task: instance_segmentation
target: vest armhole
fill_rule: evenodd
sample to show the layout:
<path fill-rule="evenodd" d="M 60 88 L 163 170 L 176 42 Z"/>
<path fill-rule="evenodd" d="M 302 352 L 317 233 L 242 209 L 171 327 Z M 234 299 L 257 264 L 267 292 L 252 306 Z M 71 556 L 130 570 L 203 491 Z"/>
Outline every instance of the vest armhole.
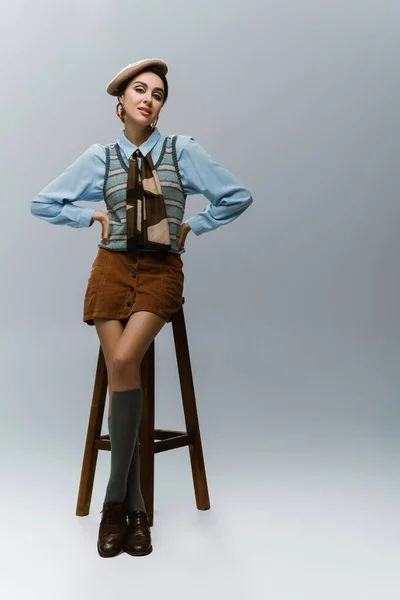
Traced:
<path fill-rule="evenodd" d="M 103 197 L 105 202 L 106 196 L 105 194 L 106 190 L 106 185 L 109 173 L 110 165 L 110 150 L 109 145 L 105 145 L 106 161 L 106 167 L 103 185 Z"/>
<path fill-rule="evenodd" d="M 166 136 L 163 143 L 161 151 L 159 157 L 154 166 L 154 168 L 157 168 L 161 163 L 164 157 L 166 146 L 169 138 Z"/>
<path fill-rule="evenodd" d="M 176 171 L 181 189 L 183 194 L 185 195 L 183 185 L 180 174 L 179 169 L 176 150 L 177 135 L 173 135 L 175 136 L 172 136 L 172 155 L 173 161 Z"/>

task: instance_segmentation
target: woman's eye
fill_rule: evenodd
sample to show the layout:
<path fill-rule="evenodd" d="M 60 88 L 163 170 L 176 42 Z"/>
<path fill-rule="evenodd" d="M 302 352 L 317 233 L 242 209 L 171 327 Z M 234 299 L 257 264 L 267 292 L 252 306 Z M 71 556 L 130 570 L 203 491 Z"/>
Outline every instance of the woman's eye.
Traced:
<path fill-rule="evenodd" d="M 163 100 L 161 99 L 163 98 L 159 95 L 156 95 L 155 98 L 159 101 Z M 135 88 L 135 91 L 142 92 L 144 91 L 143 88 Z"/>

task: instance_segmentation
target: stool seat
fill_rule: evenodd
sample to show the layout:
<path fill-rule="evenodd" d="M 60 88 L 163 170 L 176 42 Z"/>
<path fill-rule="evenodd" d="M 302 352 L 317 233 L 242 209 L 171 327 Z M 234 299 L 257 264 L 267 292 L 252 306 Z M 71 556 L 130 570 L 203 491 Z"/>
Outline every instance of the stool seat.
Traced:
<path fill-rule="evenodd" d="M 143 393 L 143 407 L 139 435 L 139 450 L 141 490 L 150 524 L 154 522 L 154 458 L 155 454 L 188 445 L 190 458 L 196 505 L 199 510 L 208 510 L 210 505 L 206 475 L 195 396 L 183 307 L 170 320 L 172 327 L 186 429 L 186 431 L 155 429 L 155 384 L 154 380 L 155 366 L 155 337 L 143 358 L 140 369 L 141 385 Z M 85 516 L 89 514 L 98 454 L 99 450 L 111 451 L 111 443 L 109 434 L 101 435 L 108 381 L 106 365 L 102 349 L 100 344 L 82 466 L 76 510 L 76 516 Z"/>

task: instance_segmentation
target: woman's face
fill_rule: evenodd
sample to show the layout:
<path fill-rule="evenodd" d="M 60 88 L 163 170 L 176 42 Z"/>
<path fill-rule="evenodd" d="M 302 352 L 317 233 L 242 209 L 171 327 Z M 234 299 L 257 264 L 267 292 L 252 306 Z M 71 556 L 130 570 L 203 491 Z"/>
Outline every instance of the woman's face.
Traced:
<path fill-rule="evenodd" d="M 164 99 L 164 85 L 162 80 L 159 76 L 152 72 L 143 72 L 135 77 L 128 85 L 126 89 L 119 99 L 125 109 L 125 123 L 128 119 L 144 126 L 148 126 L 156 119 L 163 105 Z M 145 108 L 146 111 L 140 110 Z"/>

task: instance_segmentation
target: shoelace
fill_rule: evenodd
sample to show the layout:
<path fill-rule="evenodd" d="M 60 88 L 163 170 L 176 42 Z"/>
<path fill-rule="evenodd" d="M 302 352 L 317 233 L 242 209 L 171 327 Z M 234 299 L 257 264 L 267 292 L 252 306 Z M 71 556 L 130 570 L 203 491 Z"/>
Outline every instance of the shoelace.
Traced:
<path fill-rule="evenodd" d="M 135 525 L 136 527 L 140 527 L 144 525 L 148 526 L 147 514 L 142 511 L 132 511 L 129 515 L 129 521 L 130 525 Z"/>
<path fill-rule="evenodd" d="M 105 504 L 103 508 L 100 512 L 100 514 L 103 513 L 103 522 L 108 524 L 112 524 L 118 518 L 119 514 L 124 507 L 118 502 L 110 502 Z"/>

